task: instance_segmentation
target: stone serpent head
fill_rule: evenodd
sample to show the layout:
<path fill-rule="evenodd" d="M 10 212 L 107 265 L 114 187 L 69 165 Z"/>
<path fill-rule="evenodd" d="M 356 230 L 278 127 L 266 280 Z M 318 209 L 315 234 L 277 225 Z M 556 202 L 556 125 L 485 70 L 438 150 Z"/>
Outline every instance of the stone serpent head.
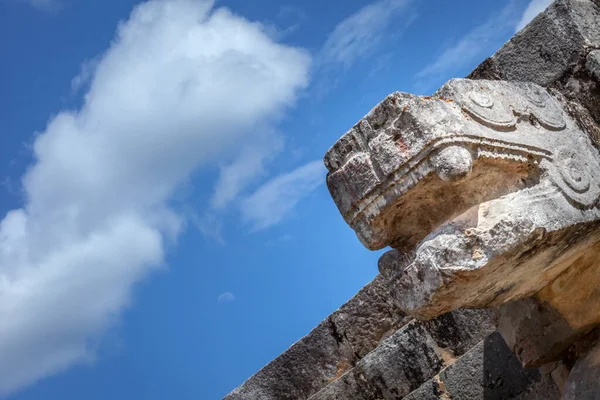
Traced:
<path fill-rule="evenodd" d="M 328 170 L 327 183 L 331 194 L 345 220 L 356 232 L 362 243 L 369 249 L 394 248 L 380 259 L 380 271 L 389 279 L 399 305 L 412 315 L 429 318 L 463 306 L 479 307 L 499 304 L 536 293 L 567 268 L 574 252 L 595 245 L 600 239 L 596 233 L 600 218 L 600 156 L 589 138 L 565 112 L 559 99 L 553 98 L 545 89 L 530 83 L 454 79 L 429 98 L 396 92 L 389 96 L 335 143 L 324 158 Z"/>

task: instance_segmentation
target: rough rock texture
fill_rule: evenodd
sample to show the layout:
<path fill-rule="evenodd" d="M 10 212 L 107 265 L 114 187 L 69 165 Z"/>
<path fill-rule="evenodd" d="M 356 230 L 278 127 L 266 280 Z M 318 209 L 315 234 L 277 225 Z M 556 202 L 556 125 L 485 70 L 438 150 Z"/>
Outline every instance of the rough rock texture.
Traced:
<path fill-rule="evenodd" d="M 445 321 L 453 321 L 455 332 L 449 332 L 450 339 L 438 329 L 444 321 L 437 321 L 433 336 L 427 325 L 414 321 L 407 325 L 389 338 L 365 357 L 350 371 L 310 398 L 312 400 L 341 399 L 362 399 L 366 400 L 403 398 L 440 372 L 443 367 L 452 363 L 463 354 L 461 350 L 466 347 L 470 348 L 494 330 L 490 323 L 489 314 L 477 315 L 475 311 L 458 310 L 455 315 L 446 317 Z"/>
<path fill-rule="evenodd" d="M 574 366 L 566 383 L 564 393 L 565 400 L 595 400 L 600 399 L 600 341 L 597 346 L 593 348 L 582 358 L 578 360 Z"/>
<path fill-rule="evenodd" d="M 443 370 L 440 374 L 424 384 L 404 399 L 409 400 L 436 400 L 441 399 L 472 400 L 537 399 L 551 400 L 560 398 L 557 388 L 549 377 L 543 375 L 536 369 L 525 370 L 498 334 L 492 334 L 449 367 Z"/>
<path fill-rule="evenodd" d="M 564 317 L 556 310 L 536 298 L 529 298 L 506 304 L 500 308 L 499 323 L 498 329 L 508 346 L 518 357 L 525 367 L 541 366 L 552 361 L 563 359 L 564 354 L 575 341 L 581 338 L 590 330 L 586 327 L 578 328 L 572 327 Z"/>
<path fill-rule="evenodd" d="M 494 55 L 486 60 L 472 72 L 469 78 L 476 78 L 483 76 L 487 79 L 493 78 L 501 80 L 530 81 L 547 87 L 562 77 L 567 70 L 592 48 L 600 48 L 600 26 L 596 23 L 600 18 L 600 12 L 597 5 L 588 0 L 557 0 L 549 6 L 547 10 L 539 15 L 526 27 L 518 33 Z"/>
<path fill-rule="evenodd" d="M 306 399 L 313 395 L 315 399 L 343 398 L 348 399 L 375 399 L 383 393 L 409 393 L 440 370 L 495 330 L 495 313 L 490 310 L 456 310 L 449 314 L 425 323 L 403 318 L 400 310 L 394 308 L 393 303 L 380 298 L 383 279 L 378 277 L 353 298 L 306 336 L 228 395 L 224 399 L 259 399 L 263 400 Z M 396 316 L 390 321 L 390 315 Z"/>
<path fill-rule="evenodd" d="M 360 291 L 350 300 L 307 335 L 224 398 L 229 400 L 250 399 L 278 400 L 283 399 L 305 399 L 354 367 L 357 361 L 376 347 L 381 340 L 391 335 L 411 320 L 395 306 L 381 277 L 377 277 Z"/>
<path fill-rule="evenodd" d="M 447 356 L 458 357 L 464 354 L 489 334 L 495 330 L 495 325 L 496 313 L 492 310 L 481 310 L 459 309 L 454 311 L 440 316 L 432 320 L 423 322 L 426 329 L 440 348 L 444 349 Z"/>
<path fill-rule="evenodd" d="M 600 195 L 597 179 L 598 157 L 585 133 L 565 113 L 561 104 L 542 88 L 534 84 L 455 79 L 443 86 L 434 97 L 423 97 L 397 92 L 389 96 L 335 143 L 325 156 L 325 163 L 330 171 L 327 178 L 328 187 L 343 216 L 367 248 L 376 249 L 389 245 L 403 251 L 409 251 L 442 223 L 476 205 L 528 187 L 547 189 L 548 180 L 575 206 L 582 209 L 595 207 Z"/>
<path fill-rule="evenodd" d="M 374 351 L 361 360 L 357 365 L 356 372 L 377 388 L 384 398 L 399 397 L 406 395 L 437 373 L 443 365 L 443 358 L 434 342 L 422 325 L 413 322 L 386 341 Z"/>
<path fill-rule="evenodd" d="M 593 50 L 586 56 L 586 67 L 591 76 L 597 81 L 600 81 L 600 50 Z"/>

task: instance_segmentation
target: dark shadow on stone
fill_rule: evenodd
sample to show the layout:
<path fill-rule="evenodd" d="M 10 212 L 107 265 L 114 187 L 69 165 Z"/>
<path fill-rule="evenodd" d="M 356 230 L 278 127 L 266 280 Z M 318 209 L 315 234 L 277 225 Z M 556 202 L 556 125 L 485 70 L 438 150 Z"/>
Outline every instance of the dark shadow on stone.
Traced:
<path fill-rule="evenodd" d="M 488 400 L 499 400 L 515 398 L 533 384 L 541 380 L 541 372 L 537 369 L 527 369 L 523 368 L 517 357 L 513 354 L 499 334 L 496 333 L 491 335 L 484 341 L 483 356 L 483 399 Z"/>

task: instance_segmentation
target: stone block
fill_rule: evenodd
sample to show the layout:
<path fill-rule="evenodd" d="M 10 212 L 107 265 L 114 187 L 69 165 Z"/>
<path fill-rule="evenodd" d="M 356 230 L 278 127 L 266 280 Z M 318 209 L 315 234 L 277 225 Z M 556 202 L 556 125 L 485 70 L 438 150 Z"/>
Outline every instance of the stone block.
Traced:
<path fill-rule="evenodd" d="M 425 329 L 422 323 L 413 321 L 385 340 L 375 349 L 358 362 L 354 368 L 310 398 L 310 400 L 335 400 L 339 399 L 378 400 L 397 399 L 402 398 L 410 393 L 437 374 L 444 366 L 443 357 L 433 339 Z"/>
<path fill-rule="evenodd" d="M 523 392 L 516 397 L 515 396 L 515 400 L 561 400 L 561 395 L 559 391 L 552 378 L 548 375 L 542 375 L 541 380 L 534 383 Z"/>
<path fill-rule="evenodd" d="M 398 330 L 413 319 L 401 311 L 394 302 L 390 295 L 390 291 L 384 278 L 379 274 L 371 283 L 367 285 L 349 301 L 342 306 L 329 317 L 340 340 L 351 346 L 358 359 L 362 358 L 376 347 L 383 340 Z"/>
<path fill-rule="evenodd" d="M 450 399 L 471 400 L 501 400 L 513 398 L 524 392 L 533 385 L 541 381 L 541 374 L 537 369 L 525 370 L 514 355 L 506 345 L 498 333 L 494 333 L 487 338 L 463 356 L 455 363 L 440 373 L 439 378 L 445 392 Z"/>
<path fill-rule="evenodd" d="M 404 398 L 404 400 L 438 400 L 449 399 L 440 386 L 439 378 L 435 377 L 427 382 Z"/>
<path fill-rule="evenodd" d="M 301 339 L 224 398 L 228 400 L 249 399 L 273 400 L 294 399 L 306 399 L 351 369 L 359 359 L 377 347 L 380 342 L 395 332 L 412 319 L 401 312 L 390 297 L 388 288 L 384 279 L 379 275 L 352 298 L 307 335 Z"/>
<path fill-rule="evenodd" d="M 434 341 L 422 325 L 417 322 L 413 321 L 381 344 L 378 348 L 363 358 L 357 365 L 355 369 L 368 381 L 379 390 L 384 399 L 397 399 L 407 395 L 438 373 L 443 365 L 443 359 Z"/>
<path fill-rule="evenodd" d="M 586 67 L 591 76 L 592 76 L 598 81 L 600 81 L 600 50 L 593 50 L 587 55 L 586 62 Z"/>
<path fill-rule="evenodd" d="M 383 398 L 378 388 L 374 386 L 353 370 L 352 370 L 327 386 L 322 390 L 310 398 L 309 400 L 379 400 Z"/>
<path fill-rule="evenodd" d="M 335 377 L 342 361 L 353 358 L 351 347 L 338 342 L 332 333 L 328 319 L 319 325 L 306 336 L 254 375 L 243 384 L 225 397 L 226 400 L 246 400 L 250 399 L 263 400 L 292 400 L 305 399 L 327 385 L 331 379 Z"/>
<path fill-rule="evenodd" d="M 447 351 L 451 352 L 450 356 L 455 357 L 460 357 L 478 343 L 493 333 L 496 329 L 496 311 L 491 309 L 458 309 L 431 320 L 423 322 L 425 327 L 439 347 Z"/>
<path fill-rule="evenodd" d="M 544 86 L 548 86 L 557 80 L 575 63 L 586 54 L 587 49 L 600 46 L 600 8 L 590 0 L 556 0 L 544 12 L 539 15 L 527 26 L 513 37 L 499 50 L 475 69 L 468 77 L 475 79 L 497 79 L 533 82 Z"/>
<path fill-rule="evenodd" d="M 600 400 L 600 341 L 596 346 L 589 351 L 586 355 L 576 362 L 566 382 L 564 390 L 564 400 Z"/>
<path fill-rule="evenodd" d="M 538 367 L 550 362 L 561 360 L 571 345 L 586 334 L 589 328 L 578 329 L 571 326 L 567 320 L 556 310 L 549 305 L 536 298 L 529 298 L 509 303 L 500 307 L 498 329 L 508 346 L 516 355 L 525 367 Z"/>

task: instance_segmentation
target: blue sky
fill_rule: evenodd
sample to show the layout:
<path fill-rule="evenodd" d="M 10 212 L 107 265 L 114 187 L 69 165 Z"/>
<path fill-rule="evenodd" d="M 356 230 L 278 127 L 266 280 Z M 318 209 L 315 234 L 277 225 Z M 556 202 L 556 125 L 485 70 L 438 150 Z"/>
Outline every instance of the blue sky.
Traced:
<path fill-rule="evenodd" d="M 378 253 L 365 250 L 340 217 L 326 189 L 322 157 L 329 146 L 382 98 L 396 90 L 428 95 L 448 79 L 465 75 L 547 5 L 547 0 L 459 1 L 380 0 L 371 3 L 354 0 L 307 1 L 187 0 L 0 0 L 0 150 L 0 396 L 12 399 L 219 399 L 305 334 L 375 276 Z"/>

